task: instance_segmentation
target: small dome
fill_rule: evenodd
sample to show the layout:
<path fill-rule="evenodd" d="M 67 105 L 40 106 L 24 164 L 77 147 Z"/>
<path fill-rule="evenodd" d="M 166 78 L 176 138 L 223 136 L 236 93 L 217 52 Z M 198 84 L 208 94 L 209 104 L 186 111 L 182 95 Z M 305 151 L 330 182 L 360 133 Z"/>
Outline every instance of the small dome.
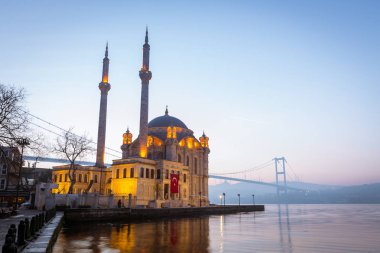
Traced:
<path fill-rule="evenodd" d="M 170 116 L 167 114 L 164 115 L 156 118 L 155 118 L 149 122 L 148 127 L 148 128 L 157 127 L 165 127 L 172 126 L 188 129 L 187 127 L 182 121 L 175 117 Z"/>

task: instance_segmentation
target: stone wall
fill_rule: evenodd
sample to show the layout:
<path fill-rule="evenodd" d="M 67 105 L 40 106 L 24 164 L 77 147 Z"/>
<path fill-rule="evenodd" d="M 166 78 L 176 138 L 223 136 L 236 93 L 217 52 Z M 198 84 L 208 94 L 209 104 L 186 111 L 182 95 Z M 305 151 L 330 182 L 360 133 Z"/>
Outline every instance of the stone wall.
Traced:
<path fill-rule="evenodd" d="M 167 218 L 186 217 L 221 214 L 228 214 L 242 212 L 264 211 L 265 209 L 264 205 L 243 205 L 241 206 L 222 206 L 206 207 L 184 208 L 164 208 L 150 209 L 146 208 L 138 209 L 121 208 L 105 209 L 71 209 L 65 210 L 65 221 L 70 223 L 70 222 L 110 221 L 125 221 Z"/>

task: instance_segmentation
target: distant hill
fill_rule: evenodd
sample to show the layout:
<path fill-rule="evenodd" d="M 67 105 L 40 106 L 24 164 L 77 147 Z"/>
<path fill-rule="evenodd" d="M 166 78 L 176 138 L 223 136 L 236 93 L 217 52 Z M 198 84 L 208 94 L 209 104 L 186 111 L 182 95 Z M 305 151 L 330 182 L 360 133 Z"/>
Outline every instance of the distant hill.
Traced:
<path fill-rule="evenodd" d="M 288 182 L 288 186 L 306 190 L 308 191 L 299 192 L 289 191 L 286 200 L 289 203 L 299 203 L 297 204 L 308 203 L 380 203 L 380 183 L 360 185 L 356 186 L 340 186 L 324 185 L 296 182 Z M 238 204 L 238 198 L 237 194 L 240 194 L 242 204 L 250 204 L 254 201 L 252 195 L 255 194 L 255 203 L 278 203 L 276 188 L 272 187 L 247 183 L 240 183 L 232 184 L 225 182 L 221 184 L 209 186 L 209 194 L 210 202 L 218 204 L 220 203 L 220 197 L 224 191 L 226 194 L 226 204 Z M 285 198 L 281 198 L 281 202 L 285 202 Z"/>

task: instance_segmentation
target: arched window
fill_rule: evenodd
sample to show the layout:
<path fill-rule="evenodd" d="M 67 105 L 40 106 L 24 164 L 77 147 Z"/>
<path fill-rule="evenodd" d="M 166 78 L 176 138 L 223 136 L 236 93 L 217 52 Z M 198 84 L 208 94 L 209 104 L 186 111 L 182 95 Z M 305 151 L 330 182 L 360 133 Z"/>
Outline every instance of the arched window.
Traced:
<path fill-rule="evenodd" d="M 172 138 L 172 128 L 169 126 L 167 129 L 167 138 L 170 139 Z"/>
<path fill-rule="evenodd" d="M 144 169 L 142 166 L 140 169 L 140 178 L 144 178 Z"/>
<path fill-rule="evenodd" d="M 94 175 L 94 183 L 97 183 L 98 181 L 98 176 L 96 175 Z"/>
<path fill-rule="evenodd" d="M 82 174 L 79 174 L 78 178 L 78 182 L 82 182 Z"/>
<path fill-rule="evenodd" d="M 190 161 L 189 163 L 190 160 L 188 155 L 186 158 L 186 166 L 190 166 L 189 165 Z"/>
<path fill-rule="evenodd" d="M 149 170 L 150 169 L 146 168 L 145 175 L 146 178 L 149 178 Z"/>
<path fill-rule="evenodd" d="M 182 155 L 178 154 L 178 162 L 182 162 L 181 156 Z"/>
<path fill-rule="evenodd" d="M 7 167 L 4 163 L 2 167 L 2 172 L 1 173 L 2 175 L 6 175 L 7 173 Z"/>
<path fill-rule="evenodd" d="M 88 175 L 86 173 L 84 177 L 84 182 L 87 183 L 88 183 Z"/>
<path fill-rule="evenodd" d="M 118 168 L 116 171 L 116 178 L 119 178 L 120 175 L 119 174 L 120 172 Z"/>
<path fill-rule="evenodd" d="M 197 158 L 194 158 L 194 173 L 197 174 L 198 174 L 198 162 Z"/>
<path fill-rule="evenodd" d="M 169 170 L 166 169 L 165 172 L 165 179 L 169 179 Z"/>
<path fill-rule="evenodd" d="M 65 179 L 64 179 L 66 183 L 68 180 L 68 174 L 65 174 Z"/>
<path fill-rule="evenodd" d="M 183 177 L 184 183 L 186 183 L 186 174 L 184 174 Z"/>
<path fill-rule="evenodd" d="M 157 179 L 161 179 L 161 170 L 159 169 L 157 169 Z"/>
<path fill-rule="evenodd" d="M 62 182 L 62 174 L 59 174 L 59 182 Z"/>
<path fill-rule="evenodd" d="M 127 170 L 128 169 L 124 168 L 123 173 L 123 178 L 126 178 L 127 176 Z"/>
<path fill-rule="evenodd" d="M 131 168 L 130 171 L 130 177 L 133 178 L 134 178 L 134 168 Z"/>
<path fill-rule="evenodd" d="M 151 179 L 154 179 L 154 169 L 151 169 Z"/>
<path fill-rule="evenodd" d="M 57 182 L 57 174 L 55 174 L 54 177 L 54 182 Z"/>

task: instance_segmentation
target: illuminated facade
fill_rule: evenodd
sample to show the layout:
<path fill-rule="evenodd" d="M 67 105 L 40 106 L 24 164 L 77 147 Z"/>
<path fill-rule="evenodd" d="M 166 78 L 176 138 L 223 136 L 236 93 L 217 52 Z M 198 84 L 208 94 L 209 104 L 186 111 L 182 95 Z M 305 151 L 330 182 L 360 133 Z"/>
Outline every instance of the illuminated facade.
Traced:
<path fill-rule="evenodd" d="M 192 131 L 179 119 L 170 115 L 167 107 L 164 115 L 148 121 L 149 89 L 149 82 L 152 77 L 152 73 L 149 69 L 149 58 L 150 46 L 148 42 L 148 31 L 146 31 L 145 42 L 143 49 L 143 63 L 139 74 L 141 81 L 140 125 L 138 137 L 133 140 L 133 136 L 129 129 L 122 135 L 122 158 L 115 160 L 110 168 L 103 169 L 98 162 L 98 158 L 96 167 L 82 167 L 77 170 L 81 173 L 90 173 L 87 177 L 93 180 L 95 175 L 102 178 L 101 183 L 93 184 L 89 187 L 90 182 L 88 178 L 87 185 L 81 181 L 82 185 L 74 186 L 74 193 L 89 192 L 99 192 L 103 194 L 112 194 L 116 197 L 125 197 L 132 196 L 134 205 L 159 207 L 170 206 L 204 206 L 209 204 L 208 195 L 208 158 L 210 151 L 208 143 L 208 138 L 204 133 L 198 140 Z M 105 139 L 105 115 L 102 123 L 102 111 L 99 118 L 99 130 L 104 123 L 104 136 L 98 136 L 98 140 Z M 63 187 L 64 182 L 60 182 L 58 177 L 59 189 L 55 190 L 65 193 L 67 186 Z M 64 174 L 64 167 L 60 166 L 54 168 L 54 173 Z M 104 144 L 98 145 L 98 154 L 104 154 Z M 178 187 L 174 191 L 173 176 L 178 182 Z M 108 61 L 107 63 L 107 82 L 108 86 Z M 102 83 L 104 83 L 104 66 L 103 75 Z"/>
<path fill-rule="evenodd" d="M 75 165 L 75 172 L 73 177 L 75 181 L 73 189 L 73 194 L 93 193 L 97 193 L 101 192 L 105 193 L 110 192 L 110 184 L 109 180 L 111 172 L 106 169 L 93 166 L 87 166 Z M 71 173 L 70 169 L 70 165 L 63 165 L 61 166 L 55 166 L 53 169 L 52 181 L 58 185 L 58 189 L 53 189 L 53 193 L 63 194 L 67 194 L 69 190 L 70 186 L 70 182 L 69 173 Z"/>

